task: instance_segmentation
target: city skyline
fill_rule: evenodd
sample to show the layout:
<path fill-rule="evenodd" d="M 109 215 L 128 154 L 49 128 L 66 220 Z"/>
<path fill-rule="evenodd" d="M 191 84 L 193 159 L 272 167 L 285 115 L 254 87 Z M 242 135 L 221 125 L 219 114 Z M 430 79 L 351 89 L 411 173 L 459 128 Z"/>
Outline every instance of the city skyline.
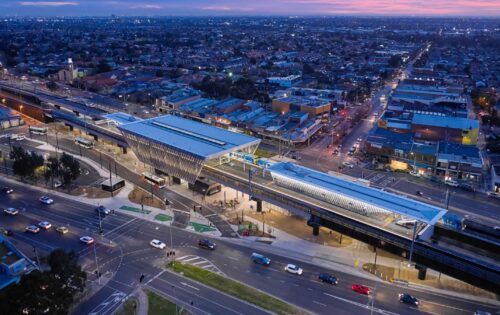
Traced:
<path fill-rule="evenodd" d="M 127 0 L 81 0 L 41 1 L 35 0 L 27 1 L 5 0 L 0 5 L 4 16 L 12 15 L 29 16 L 49 16 L 62 15 L 74 16 L 121 15 L 160 15 L 201 16 L 220 15 L 224 16 L 237 15 L 350 15 L 373 16 L 485 16 L 496 17 L 500 16 L 500 6 L 497 1 L 484 0 L 474 1 L 460 0 L 456 1 L 448 0 L 440 0 L 434 1 L 429 6 L 429 1 L 423 0 L 403 0 L 399 1 L 385 0 L 355 0 L 351 1 L 341 0 L 279 0 L 270 2 L 259 0 L 250 3 L 239 0 L 217 0 L 213 1 L 203 0 L 189 0 L 185 1 L 175 0 L 170 1 L 160 0 L 137 1 Z"/>

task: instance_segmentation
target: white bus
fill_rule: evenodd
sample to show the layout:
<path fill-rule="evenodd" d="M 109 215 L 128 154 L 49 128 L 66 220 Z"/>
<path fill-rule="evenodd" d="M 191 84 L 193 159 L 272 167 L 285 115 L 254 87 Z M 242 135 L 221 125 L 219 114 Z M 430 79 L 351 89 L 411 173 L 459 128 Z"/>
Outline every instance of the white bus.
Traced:
<path fill-rule="evenodd" d="M 40 135 L 46 135 L 47 133 L 47 128 L 45 127 L 41 127 L 29 126 L 29 132 L 33 134 Z"/>
<path fill-rule="evenodd" d="M 78 137 L 76 138 L 75 139 L 75 144 L 76 144 L 89 149 L 93 147 L 94 143 L 93 141 L 84 138 Z"/>
<path fill-rule="evenodd" d="M 166 186 L 165 181 L 165 179 L 163 178 L 150 173 L 145 172 L 142 174 L 144 178 L 148 183 L 152 184 L 161 189 L 165 187 Z"/>

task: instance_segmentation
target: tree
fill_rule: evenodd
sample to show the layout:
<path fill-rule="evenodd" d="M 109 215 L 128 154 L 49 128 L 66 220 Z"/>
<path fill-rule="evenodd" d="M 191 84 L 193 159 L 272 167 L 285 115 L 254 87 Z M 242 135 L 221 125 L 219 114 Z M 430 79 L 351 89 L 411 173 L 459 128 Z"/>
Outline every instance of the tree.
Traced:
<path fill-rule="evenodd" d="M 14 174 L 21 176 L 21 178 L 28 176 L 33 176 L 34 172 L 37 167 L 43 166 L 44 161 L 43 157 L 35 152 L 26 152 L 22 147 L 18 147 L 14 146 L 10 156 L 14 161 L 13 166 L 13 170 Z"/>
<path fill-rule="evenodd" d="M 97 72 L 100 73 L 108 72 L 112 70 L 111 66 L 104 60 L 100 60 L 98 65 L 97 68 Z"/>
<path fill-rule="evenodd" d="M 0 291 L 0 302 L 3 314 L 40 314 L 45 313 L 58 315 L 61 314 L 67 314 L 76 293 L 84 291 L 85 286 L 86 274 L 77 263 L 78 257 L 76 253 L 59 249 L 52 252 L 46 260 L 51 270 L 45 271 L 34 271 L 29 274 L 22 277 L 21 282 L 17 285 L 12 285 Z"/>
<path fill-rule="evenodd" d="M 398 68 L 402 63 L 402 59 L 401 55 L 392 55 L 388 61 L 388 65 L 393 68 Z"/>
<path fill-rule="evenodd" d="M 54 157 L 49 157 L 48 161 L 47 162 L 47 167 L 45 172 L 44 175 L 46 183 L 55 177 L 60 177 L 61 173 L 61 165 L 60 160 Z"/>
<path fill-rule="evenodd" d="M 80 174 L 80 166 L 79 161 L 72 156 L 65 153 L 63 153 L 60 159 L 61 168 L 60 171 L 62 182 L 65 186 L 69 188 L 72 181 L 76 180 Z"/>

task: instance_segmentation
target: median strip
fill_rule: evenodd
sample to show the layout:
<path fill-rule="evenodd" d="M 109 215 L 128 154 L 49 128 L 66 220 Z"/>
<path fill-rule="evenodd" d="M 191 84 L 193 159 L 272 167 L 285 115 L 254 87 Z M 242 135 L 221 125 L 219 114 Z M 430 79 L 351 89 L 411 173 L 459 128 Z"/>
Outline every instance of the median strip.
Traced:
<path fill-rule="evenodd" d="M 172 220 L 172 216 L 171 216 L 164 214 L 158 214 L 153 218 L 156 220 L 163 222 L 167 221 L 171 221 Z"/>
<path fill-rule="evenodd" d="M 148 214 L 152 212 L 149 210 L 144 209 L 144 211 L 141 210 L 143 209 L 127 206 L 123 205 L 125 206 L 121 206 L 119 209 L 132 212 Z"/>
<path fill-rule="evenodd" d="M 307 314 L 306 312 L 296 307 L 281 300 L 256 289 L 245 285 L 237 281 L 226 278 L 218 274 L 212 272 L 192 265 L 175 262 L 167 266 L 175 272 L 225 293 L 277 314 Z"/>

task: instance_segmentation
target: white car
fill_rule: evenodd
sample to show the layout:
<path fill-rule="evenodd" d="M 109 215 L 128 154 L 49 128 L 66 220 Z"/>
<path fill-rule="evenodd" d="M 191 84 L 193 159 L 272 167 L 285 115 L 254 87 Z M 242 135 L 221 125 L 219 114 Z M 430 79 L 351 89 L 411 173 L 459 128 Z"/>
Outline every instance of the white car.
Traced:
<path fill-rule="evenodd" d="M 446 179 L 445 184 L 452 187 L 459 187 L 459 183 L 453 180 L 447 180 Z"/>
<path fill-rule="evenodd" d="M 26 231 L 31 233 L 36 234 L 40 232 L 40 228 L 36 226 L 32 225 L 25 227 L 25 229 Z"/>
<path fill-rule="evenodd" d="M 80 238 L 80 241 L 88 245 L 92 244 L 93 242 L 94 244 L 94 239 L 92 237 L 88 236 L 84 236 Z"/>
<path fill-rule="evenodd" d="M 156 239 L 153 239 L 150 243 L 150 245 L 156 248 L 162 249 L 166 248 L 166 244 Z"/>
<path fill-rule="evenodd" d="M 46 196 L 41 196 L 43 197 L 40 197 L 39 201 L 45 204 L 50 205 L 50 204 L 54 203 L 54 200 Z"/>
<path fill-rule="evenodd" d="M 298 275 L 302 275 L 303 271 L 302 268 L 301 268 L 296 265 L 292 264 L 288 264 L 285 268 L 285 270 L 286 272 Z"/>
<path fill-rule="evenodd" d="M 50 229 L 52 227 L 51 223 L 50 223 L 46 221 L 43 221 L 39 223 L 38 226 L 46 230 Z"/>
<path fill-rule="evenodd" d="M 4 208 L 4 212 L 7 214 L 12 215 L 16 215 L 18 214 L 18 210 L 14 208 L 6 208 L 5 210 Z"/>
<path fill-rule="evenodd" d="M 350 168 L 354 168 L 354 165 L 351 163 L 346 161 L 341 164 L 344 166 Z"/>
<path fill-rule="evenodd" d="M 413 170 L 409 172 L 410 175 L 416 177 L 420 177 L 420 174 L 416 171 Z"/>

